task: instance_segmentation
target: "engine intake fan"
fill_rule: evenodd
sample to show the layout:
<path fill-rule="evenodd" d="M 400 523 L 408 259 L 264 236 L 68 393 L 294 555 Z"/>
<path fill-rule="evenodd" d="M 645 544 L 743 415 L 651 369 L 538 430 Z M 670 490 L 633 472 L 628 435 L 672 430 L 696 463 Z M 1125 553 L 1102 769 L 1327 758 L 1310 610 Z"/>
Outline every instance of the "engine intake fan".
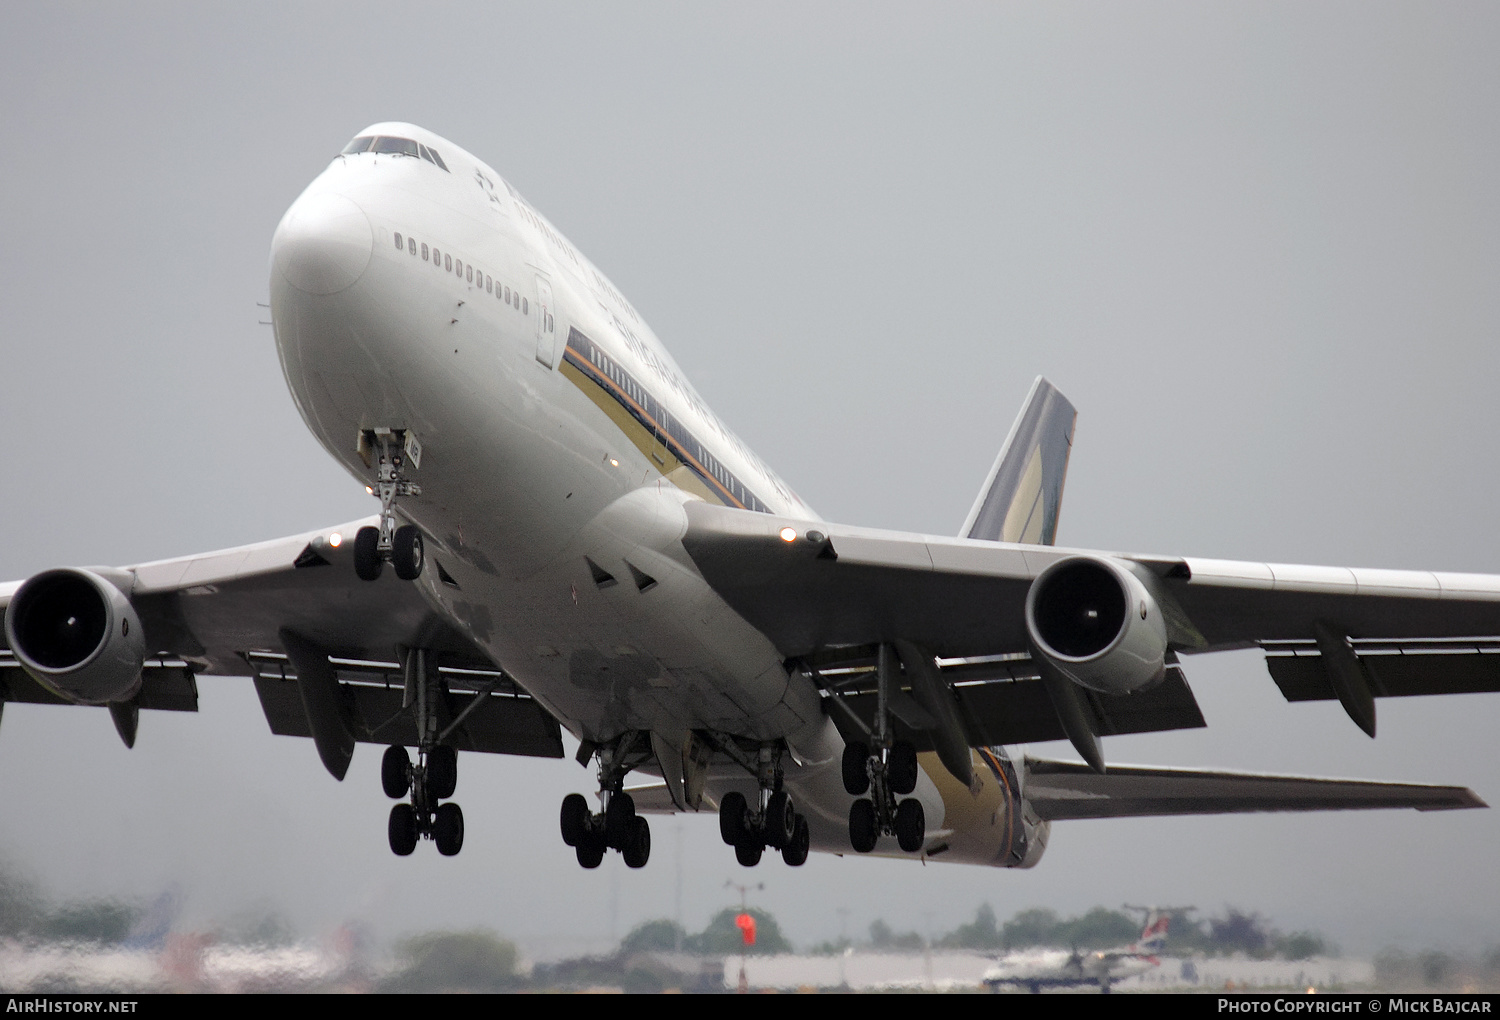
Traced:
<path fill-rule="evenodd" d="M 120 703 L 133 697 L 140 688 L 145 652 L 144 632 L 137 615 L 126 596 L 114 584 L 92 571 L 76 568 L 59 568 L 34 575 L 17 589 L 5 614 L 5 637 L 17 660 L 32 678 L 65 699 L 84 704 Z"/>
<path fill-rule="evenodd" d="M 1163 679 L 1168 645 L 1164 617 L 1144 583 L 1124 565 L 1104 557 L 1074 556 L 1057 561 L 1035 578 L 1027 594 L 1024 617 L 1033 648 L 1070 681 L 1089 689 L 1107 694 L 1123 694 L 1147 688 Z"/>

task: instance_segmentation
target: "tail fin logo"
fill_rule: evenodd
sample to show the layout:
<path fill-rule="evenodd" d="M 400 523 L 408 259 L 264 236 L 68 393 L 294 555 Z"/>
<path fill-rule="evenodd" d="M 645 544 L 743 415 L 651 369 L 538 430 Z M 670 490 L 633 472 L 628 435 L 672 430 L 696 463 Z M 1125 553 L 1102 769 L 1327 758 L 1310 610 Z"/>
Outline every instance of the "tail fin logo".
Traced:
<path fill-rule="evenodd" d="M 1150 916 L 1137 944 L 1137 949 L 1144 953 L 1156 954 L 1161 952 L 1165 946 L 1170 918 L 1168 914 Z"/>

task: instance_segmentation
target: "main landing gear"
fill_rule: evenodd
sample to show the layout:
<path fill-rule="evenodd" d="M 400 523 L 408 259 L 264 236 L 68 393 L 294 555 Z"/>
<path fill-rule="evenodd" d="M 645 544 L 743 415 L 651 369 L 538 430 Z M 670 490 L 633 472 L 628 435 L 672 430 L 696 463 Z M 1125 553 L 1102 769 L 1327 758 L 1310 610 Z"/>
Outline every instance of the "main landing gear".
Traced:
<path fill-rule="evenodd" d="M 877 706 L 869 743 L 854 740 L 845 745 L 842 762 L 842 777 L 846 792 L 857 798 L 851 807 L 849 819 L 850 846 L 859 853 L 871 853 L 881 835 L 894 835 L 902 852 L 915 853 L 925 844 L 925 813 L 920 801 L 907 796 L 915 790 L 919 771 L 915 747 L 910 742 L 894 740 L 889 702 L 893 691 L 899 691 L 895 650 L 884 644 L 879 647 Z"/>
<path fill-rule="evenodd" d="M 418 760 L 413 764 L 405 745 L 388 746 L 382 760 L 381 778 L 384 791 L 391 798 L 409 797 L 409 801 L 393 805 L 388 822 L 388 837 L 391 850 L 398 856 L 411 855 L 421 837 L 433 840 L 442 856 L 458 855 L 465 839 L 462 808 L 448 800 L 454 793 L 457 780 L 457 751 L 451 746 L 438 743 L 438 702 L 442 695 L 441 680 L 427 670 L 427 649 L 410 649 L 405 662 L 406 706 L 414 707 L 418 742 Z"/>
<path fill-rule="evenodd" d="M 806 817 L 796 811 L 794 802 L 784 787 L 780 748 L 765 744 L 761 749 L 756 768 L 758 790 L 754 809 L 742 793 L 733 790 L 721 797 L 719 818 L 721 836 L 725 843 L 734 847 L 737 860 L 743 866 L 752 867 L 759 863 L 766 847 L 780 851 L 786 864 L 796 867 L 805 863 L 810 849 L 810 833 Z"/>
<path fill-rule="evenodd" d="M 386 560 L 390 560 L 398 577 L 404 580 L 414 580 L 421 574 L 425 559 L 423 541 L 420 530 L 413 524 L 396 526 L 395 501 L 398 496 L 419 496 L 422 488 L 406 478 L 406 465 L 419 466 L 421 447 L 414 435 L 403 429 L 376 428 L 360 432 L 358 451 L 365 462 L 376 469 L 376 483 L 372 490 L 381 500 L 380 525 L 363 527 L 356 534 L 354 546 L 355 570 L 360 578 L 371 581 L 379 578 Z"/>
<path fill-rule="evenodd" d="M 920 801 L 914 798 L 897 799 L 914 792 L 918 770 L 915 747 L 907 741 L 896 741 L 882 755 L 863 742 L 854 740 L 845 746 L 842 764 L 843 780 L 846 791 L 857 798 L 851 807 L 849 819 L 849 835 L 852 848 L 861 853 L 871 852 L 882 834 L 895 835 L 901 850 L 914 853 L 921 849 L 925 840 L 925 813 Z"/>
<path fill-rule="evenodd" d="M 634 800 L 623 789 L 623 781 L 628 772 L 651 758 L 649 736 L 632 731 L 610 745 L 582 749 L 597 756 L 600 788 L 603 811 L 591 813 L 586 797 L 576 793 L 568 795 L 561 804 L 560 825 L 563 841 L 574 849 L 580 866 L 589 869 L 597 868 L 602 862 L 606 850 L 613 849 L 621 853 L 627 866 L 636 869 L 644 867 L 649 860 L 651 848 L 650 826 L 646 818 L 636 814 Z M 585 754 L 580 759 L 581 763 L 588 762 Z"/>

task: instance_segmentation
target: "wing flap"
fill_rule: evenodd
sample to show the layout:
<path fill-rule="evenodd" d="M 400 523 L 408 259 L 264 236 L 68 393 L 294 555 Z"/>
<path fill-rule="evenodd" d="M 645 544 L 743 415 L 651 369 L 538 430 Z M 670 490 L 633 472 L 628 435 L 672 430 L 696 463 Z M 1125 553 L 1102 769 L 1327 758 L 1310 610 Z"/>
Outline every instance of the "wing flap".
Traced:
<path fill-rule="evenodd" d="M 142 683 L 135 702 L 141 709 L 194 712 L 198 711 L 198 694 L 194 672 L 185 662 L 147 662 L 142 671 Z M 27 674 L 8 650 L 0 653 L 0 701 L 16 703 L 74 705 L 40 685 Z"/>
<path fill-rule="evenodd" d="M 562 758 L 564 753 L 558 724 L 536 701 L 522 694 L 493 692 L 488 694 L 452 691 L 447 696 L 450 718 L 458 718 L 479 697 L 485 702 L 472 708 L 446 741 L 458 750 L 553 758 Z M 349 706 L 355 739 L 360 742 L 417 747 L 419 740 L 412 713 L 403 711 L 403 689 L 399 686 L 390 687 L 340 681 L 340 694 Z M 255 686 L 272 734 L 311 738 L 312 731 L 305 714 L 295 676 L 268 675 L 261 671 L 255 678 Z"/>
<path fill-rule="evenodd" d="M 1068 739 L 1038 674 L 1026 658 L 997 663 L 949 665 L 940 670 L 946 679 L 975 674 L 982 665 L 998 676 L 981 680 L 959 680 L 951 685 L 961 708 L 961 717 L 969 746 L 978 747 Z M 1169 668 L 1162 682 L 1147 690 L 1116 696 L 1087 692 L 1085 704 L 1094 733 L 1103 736 L 1205 727 L 1205 721 L 1180 668 Z M 871 680 L 869 690 L 843 688 L 840 698 L 867 727 L 873 725 L 877 697 Z M 897 713 L 894 723 L 898 739 L 910 740 L 920 752 L 935 749 L 933 734 L 907 725 Z M 842 713 L 829 713 L 847 740 L 863 739 Z"/>
<path fill-rule="evenodd" d="M 1352 647 L 1376 697 L 1500 692 L 1500 641 L 1491 639 L 1461 642 L 1427 642 L 1351 641 Z M 1333 700 L 1337 697 L 1323 659 L 1312 642 L 1266 642 L 1266 667 L 1287 701 Z"/>
<path fill-rule="evenodd" d="M 1124 817 L 1269 812 L 1409 808 L 1425 811 L 1488 807 L 1484 801 L 1465 787 L 1214 771 L 1111 765 L 1107 774 L 1100 775 L 1084 764 L 1028 758 L 1025 791 L 1040 818 L 1051 821 Z"/>

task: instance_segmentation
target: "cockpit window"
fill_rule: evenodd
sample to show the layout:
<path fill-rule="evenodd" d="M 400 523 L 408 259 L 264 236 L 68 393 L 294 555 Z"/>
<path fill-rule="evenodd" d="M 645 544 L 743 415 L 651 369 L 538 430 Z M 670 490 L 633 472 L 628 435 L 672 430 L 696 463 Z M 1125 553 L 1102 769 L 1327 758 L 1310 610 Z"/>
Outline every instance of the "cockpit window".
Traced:
<path fill-rule="evenodd" d="M 399 154 L 409 155 L 414 157 L 418 155 L 417 144 L 414 140 L 392 137 L 377 137 L 371 151 L 376 153 Z"/>
<path fill-rule="evenodd" d="M 440 155 L 434 150 L 413 140 L 389 136 L 362 136 L 354 139 L 341 151 L 344 155 L 370 152 L 381 154 L 395 154 L 419 157 L 432 163 L 445 171 L 450 172 Z"/>

